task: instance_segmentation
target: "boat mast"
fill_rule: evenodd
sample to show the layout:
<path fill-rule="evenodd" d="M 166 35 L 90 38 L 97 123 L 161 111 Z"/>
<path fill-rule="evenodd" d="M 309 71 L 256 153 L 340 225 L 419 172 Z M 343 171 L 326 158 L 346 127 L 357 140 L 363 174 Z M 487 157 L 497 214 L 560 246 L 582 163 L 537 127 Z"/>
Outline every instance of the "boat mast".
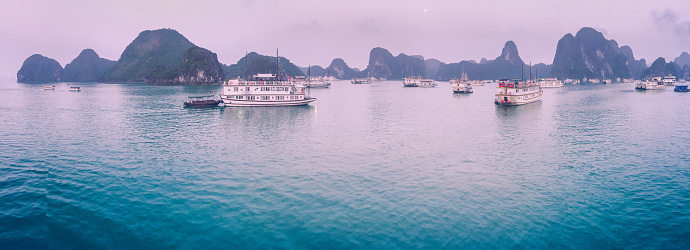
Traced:
<path fill-rule="evenodd" d="M 249 79 L 248 74 L 248 54 L 246 49 L 245 51 L 245 72 L 244 76 L 247 80 Z"/>
<path fill-rule="evenodd" d="M 521 81 L 524 81 L 524 62 L 522 63 L 521 76 Z"/>

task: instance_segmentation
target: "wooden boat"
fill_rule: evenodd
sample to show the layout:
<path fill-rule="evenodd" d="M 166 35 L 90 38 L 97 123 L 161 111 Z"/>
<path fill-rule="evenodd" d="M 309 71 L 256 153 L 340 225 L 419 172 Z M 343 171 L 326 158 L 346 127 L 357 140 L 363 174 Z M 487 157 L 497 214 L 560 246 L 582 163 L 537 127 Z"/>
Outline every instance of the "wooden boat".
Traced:
<path fill-rule="evenodd" d="M 210 95 L 208 96 L 191 96 L 187 98 L 191 99 L 185 102 L 184 103 L 184 107 L 189 108 L 203 108 L 216 107 L 220 102 L 221 104 L 221 100 L 215 100 L 214 95 Z"/>

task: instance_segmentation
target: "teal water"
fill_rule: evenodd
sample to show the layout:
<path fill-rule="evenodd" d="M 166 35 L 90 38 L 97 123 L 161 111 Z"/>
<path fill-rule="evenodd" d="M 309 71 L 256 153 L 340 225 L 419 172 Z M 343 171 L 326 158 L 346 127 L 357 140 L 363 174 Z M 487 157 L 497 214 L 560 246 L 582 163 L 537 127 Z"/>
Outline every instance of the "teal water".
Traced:
<path fill-rule="evenodd" d="M 449 84 L 441 81 L 436 89 L 404 88 L 400 82 L 381 82 L 368 85 L 355 85 L 339 80 L 329 89 L 310 90 L 318 101 L 307 107 L 183 109 L 186 96 L 219 92 L 220 86 L 157 86 L 130 84 L 80 84 L 82 92 L 68 92 L 67 83 L 56 84 L 56 91 L 44 91 L 41 85 L 0 83 L 0 249 L 201 248 L 348 248 L 353 249 L 446 248 L 563 248 L 586 249 L 611 248 L 690 248 L 690 94 L 667 91 L 635 91 L 633 83 L 600 85 L 568 85 L 559 89 L 545 89 L 542 102 L 516 107 L 499 107 L 493 104 L 493 85 L 480 86 L 470 95 L 453 94 Z"/>

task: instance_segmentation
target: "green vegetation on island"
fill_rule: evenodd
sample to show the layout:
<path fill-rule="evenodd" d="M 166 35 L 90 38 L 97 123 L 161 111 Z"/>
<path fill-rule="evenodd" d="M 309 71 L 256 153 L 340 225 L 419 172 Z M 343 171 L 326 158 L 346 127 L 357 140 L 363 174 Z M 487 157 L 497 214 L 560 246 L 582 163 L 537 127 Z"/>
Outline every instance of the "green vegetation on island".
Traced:
<path fill-rule="evenodd" d="M 55 60 L 39 54 L 34 54 L 26 59 L 17 74 L 17 82 L 22 83 L 54 82 L 58 82 L 62 80 L 63 72 L 64 70 L 60 64 Z"/>
<path fill-rule="evenodd" d="M 106 71 L 111 67 L 115 65 L 116 61 L 100 58 L 94 50 L 90 49 L 85 49 L 70 63 L 65 66 L 62 81 L 71 82 L 92 82 L 97 81 L 103 74 Z"/>

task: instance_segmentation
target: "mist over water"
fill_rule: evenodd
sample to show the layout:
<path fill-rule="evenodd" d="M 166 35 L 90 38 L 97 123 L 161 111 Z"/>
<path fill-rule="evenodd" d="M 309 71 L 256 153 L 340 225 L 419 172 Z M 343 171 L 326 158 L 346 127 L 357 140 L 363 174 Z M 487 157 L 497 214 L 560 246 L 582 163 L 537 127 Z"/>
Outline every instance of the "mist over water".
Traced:
<path fill-rule="evenodd" d="M 310 94 L 319 101 L 304 107 L 183 109 L 182 103 L 187 96 L 220 93 L 220 86 L 159 86 L 127 84 L 80 84 L 82 92 L 69 92 L 67 83 L 56 83 L 56 91 L 44 91 L 42 85 L 0 84 L 0 206 L 0 248 L 313 248 L 682 248 L 690 248 L 690 160 L 687 153 L 690 146 L 688 94 L 670 91 L 634 91 L 634 83 L 599 85 L 570 85 L 557 89 L 544 89 L 543 101 L 518 107 L 501 107 L 493 104 L 494 85 L 476 86 L 474 94 L 453 94 L 447 81 L 434 88 L 404 88 L 398 80 L 355 86 L 346 81 L 335 81 L 330 89 L 313 89 Z"/>

